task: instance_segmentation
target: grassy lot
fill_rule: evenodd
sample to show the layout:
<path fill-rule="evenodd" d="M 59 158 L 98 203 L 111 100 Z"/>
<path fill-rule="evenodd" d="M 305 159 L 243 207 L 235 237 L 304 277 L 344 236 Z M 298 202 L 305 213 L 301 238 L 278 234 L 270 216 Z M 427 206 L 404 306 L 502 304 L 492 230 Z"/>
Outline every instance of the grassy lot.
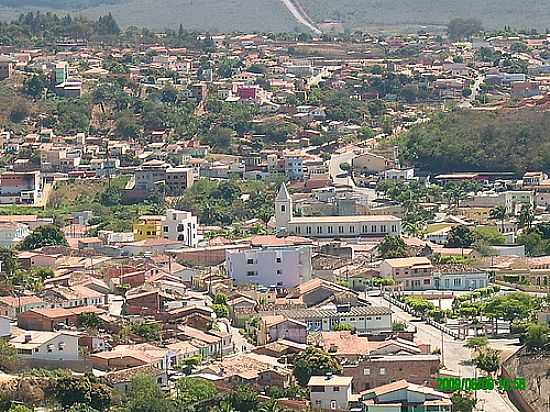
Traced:
<path fill-rule="evenodd" d="M 452 226 L 452 224 L 446 223 L 434 223 L 436 224 L 431 224 L 427 225 L 426 232 L 427 233 L 433 233 L 438 231 Z"/>

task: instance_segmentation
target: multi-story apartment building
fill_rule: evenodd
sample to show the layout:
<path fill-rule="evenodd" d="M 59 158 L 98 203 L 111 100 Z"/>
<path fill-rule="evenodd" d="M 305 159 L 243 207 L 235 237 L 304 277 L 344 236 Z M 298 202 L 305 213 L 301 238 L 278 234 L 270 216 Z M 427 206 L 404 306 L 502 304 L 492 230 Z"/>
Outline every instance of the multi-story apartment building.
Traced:
<path fill-rule="evenodd" d="M 39 171 L 34 171 L 30 172 L 5 172 L 0 175 L 0 203 L 5 204 L 13 203 L 14 204 L 32 204 L 42 195 L 42 188 L 41 175 Z"/>
<path fill-rule="evenodd" d="M 163 237 L 167 239 L 183 242 L 190 247 L 196 247 L 198 243 L 198 224 L 197 217 L 193 216 L 191 212 L 175 210 L 176 209 L 168 209 L 163 221 Z"/>
<path fill-rule="evenodd" d="M 310 245 L 299 245 L 295 246 L 273 247 L 263 247 L 240 251 L 228 251 L 226 263 L 226 270 L 228 275 L 236 284 L 254 284 L 268 287 L 273 286 L 280 288 L 292 288 L 303 282 L 311 279 L 312 269 L 311 259 L 312 253 Z"/>

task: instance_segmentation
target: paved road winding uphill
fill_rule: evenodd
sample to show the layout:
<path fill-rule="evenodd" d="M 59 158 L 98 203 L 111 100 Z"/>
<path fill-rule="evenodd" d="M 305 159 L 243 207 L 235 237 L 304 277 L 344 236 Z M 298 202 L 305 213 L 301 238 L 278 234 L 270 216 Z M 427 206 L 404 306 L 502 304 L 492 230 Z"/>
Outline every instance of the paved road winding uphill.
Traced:
<path fill-rule="evenodd" d="M 294 0 L 281 0 L 285 6 L 298 22 L 306 26 L 316 34 L 320 35 L 322 33 L 313 23 L 311 19 L 305 13 L 301 7 L 297 7 Z"/>

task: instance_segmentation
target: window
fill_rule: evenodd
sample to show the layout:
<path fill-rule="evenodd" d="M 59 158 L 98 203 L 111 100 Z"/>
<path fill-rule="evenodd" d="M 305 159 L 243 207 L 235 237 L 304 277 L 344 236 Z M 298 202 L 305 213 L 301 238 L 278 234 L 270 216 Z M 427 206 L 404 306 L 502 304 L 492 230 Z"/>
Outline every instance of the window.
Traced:
<path fill-rule="evenodd" d="M 335 386 L 334 388 L 333 386 L 333 392 L 338 392 L 340 391 L 340 387 L 339 386 Z"/>
<path fill-rule="evenodd" d="M 286 210 L 286 205 L 281 205 L 281 209 L 280 207 L 281 212 L 285 212 Z"/>
<path fill-rule="evenodd" d="M 247 260 L 247 264 L 254 264 L 254 259 L 252 258 L 248 258 Z"/>
<path fill-rule="evenodd" d="M 51 345 L 47 345 L 47 352 L 49 352 L 49 353 L 53 352 L 53 345 L 49 344 Z"/>
<path fill-rule="evenodd" d="M 381 375 L 385 375 L 386 373 L 386 369 L 384 368 L 380 368 L 379 373 Z"/>
<path fill-rule="evenodd" d="M 370 369 L 371 368 L 364 368 L 363 371 L 363 375 L 365 376 L 369 376 L 371 372 Z"/>
<path fill-rule="evenodd" d="M 323 231 L 321 226 L 318 226 L 317 229 L 317 234 L 322 234 Z"/>
<path fill-rule="evenodd" d="M 425 278 L 427 279 L 424 279 L 423 283 L 425 284 L 423 285 L 429 285 L 431 282 L 429 278 Z"/>
<path fill-rule="evenodd" d="M 338 232 L 340 233 L 344 233 L 344 228 L 343 226 L 339 226 L 338 228 Z"/>
<path fill-rule="evenodd" d="M 257 274 L 257 272 L 253 271 L 247 271 L 247 276 L 256 276 Z"/>
<path fill-rule="evenodd" d="M 328 229 L 327 228 L 329 234 L 332 234 L 333 232 L 333 227 L 331 226 L 329 226 Z"/>
<path fill-rule="evenodd" d="M 375 233 L 377 232 L 377 228 L 376 225 L 371 225 L 371 232 Z"/>
<path fill-rule="evenodd" d="M 354 226 L 350 226 L 350 233 L 354 233 L 355 229 L 355 227 Z"/>
<path fill-rule="evenodd" d="M 278 274 L 276 275 L 282 275 L 282 270 L 281 269 L 277 269 L 276 273 Z"/>
<path fill-rule="evenodd" d="M 277 257 L 276 259 L 276 263 L 281 263 L 282 262 L 282 258 L 281 257 Z"/>
<path fill-rule="evenodd" d="M 367 233 L 368 231 L 368 226 L 366 225 L 362 225 L 362 233 Z"/>
<path fill-rule="evenodd" d="M 378 316 L 374 318 L 376 319 L 375 320 L 379 321 L 382 319 L 380 318 L 382 317 Z"/>
<path fill-rule="evenodd" d="M 381 232 L 385 233 L 386 231 L 386 225 L 381 225 Z"/>
<path fill-rule="evenodd" d="M 321 392 L 325 392 L 325 387 L 323 386 L 312 386 L 310 390 L 312 392 L 317 392 L 317 393 Z"/>
<path fill-rule="evenodd" d="M 372 317 L 367 317 L 366 319 L 369 321 L 373 320 L 372 319 Z"/>
<path fill-rule="evenodd" d="M 335 400 L 331 400 L 330 405 L 330 409 L 332 410 L 336 410 L 337 408 L 337 402 Z"/>
<path fill-rule="evenodd" d="M 164 232 L 168 232 L 168 226 L 164 226 L 163 229 Z"/>
<path fill-rule="evenodd" d="M 309 226 L 307 226 L 306 229 L 306 234 L 311 234 L 312 230 L 313 229 Z"/>
<path fill-rule="evenodd" d="M 182 232 L 184 229 L 184 225 L 182 224 L 178 224 L 177 226 L 177 230 L 178 232 Z"/>
<path fill-rule="evenodd" d="M 455 278 L 453 281 L 454 286 L 460 286 L 461 284 L 461 279 L 459 278 Z"/>
<path fill-rule="evenodd" d="M 301 228 L 302 227 L 298 226 L 296 228 L 296 233 L 299 234 L 301 233 Z"/>

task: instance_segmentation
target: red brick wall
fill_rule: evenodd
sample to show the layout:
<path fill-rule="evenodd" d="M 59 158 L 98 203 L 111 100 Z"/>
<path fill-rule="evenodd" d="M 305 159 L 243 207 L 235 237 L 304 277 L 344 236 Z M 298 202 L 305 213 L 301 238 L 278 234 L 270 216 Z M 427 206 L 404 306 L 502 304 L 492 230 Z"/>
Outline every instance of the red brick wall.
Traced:
<path fill-rule="evenodd" d="M 353 377 L 352 387 L 354 392 L 359 392 L 371 388 L 383 385 L 399 380 L 404 379 L 412 383 L 423 385 L 427 382 L 432 382 L 431 376 L 436 373 L 439 369 L 440 364 L 439 360 L 433 360 L 415 359 L 398 361 L 379 359 L 377 360 L 365 360 L 355 366 L 344 367 L 343 375 Z M 364 375 L 365 368 L 370 368 L 370 375 Z M 385 375 L 380 375 L 380 368 L 385 368 Z"/>

